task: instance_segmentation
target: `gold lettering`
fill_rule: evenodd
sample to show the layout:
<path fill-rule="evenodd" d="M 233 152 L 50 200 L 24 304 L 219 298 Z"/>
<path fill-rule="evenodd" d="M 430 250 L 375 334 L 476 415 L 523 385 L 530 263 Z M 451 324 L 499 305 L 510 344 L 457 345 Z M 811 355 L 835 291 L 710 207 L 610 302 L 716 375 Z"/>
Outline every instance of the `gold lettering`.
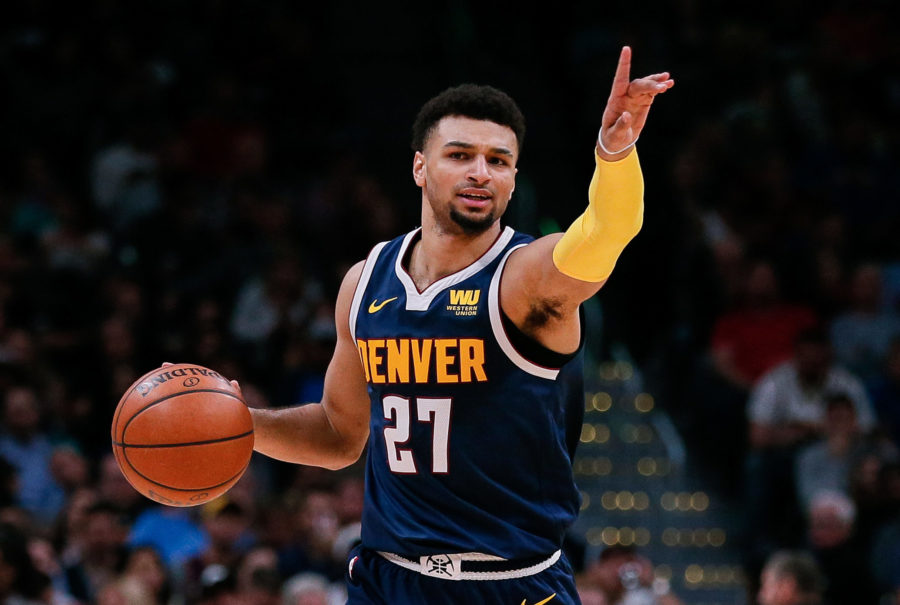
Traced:
<path fill-rule="evenodd" d="M 431 356 L 432 343 L 432 339 L 411 339 L 415 381 L 417 383 L 424 383 L 428 381 L 429 368 Z"/>
<path fill-rule="evenodd" d="M 449 373 L 448 367 L 455 362 L 456 357 L 448 353 L 448 349 L 456 346 L 458 340 L 454 339 L 435 339 L 437 381 L 440 383 L 455 383 L 459 381 L 458 375 Z"/>
<path fill-rule="evenodd" d="M 366 381 L 369 382 L 371 381 L 368 361 L 368 354 L 366 341 L 358 338 L 357 343 L 361 361 L 364 369 Z"/>
<path fill-rule="evenodd" d="M 472 382 L 472 373 L 474 373 L 476 381 L 481 382 L 487 381 L 487 377 L 484 369 L 485 358 L 484 345 L 483 340 L 477 339 L 460 339 L 459 343 L 460 357 L 460 378 L 461 382 Z"/>
<path fill-rule="evenodd" d="M 405 339 L 389 339 L 386 341 L 387 349 L 387 381 L 390 383 L 409 383 L 409 356 L 410 340 Z"/>
<path fill-rule="evenodd" d="M 385 376 L 378 373 L 378 365 L 382 363 L 383 358 L 377 351 L 384 348 L 385 339 L 369 339 L 368 344 L 369 362 L 371 378 L 371 383 L 385 383 L 386 379 Z"/>

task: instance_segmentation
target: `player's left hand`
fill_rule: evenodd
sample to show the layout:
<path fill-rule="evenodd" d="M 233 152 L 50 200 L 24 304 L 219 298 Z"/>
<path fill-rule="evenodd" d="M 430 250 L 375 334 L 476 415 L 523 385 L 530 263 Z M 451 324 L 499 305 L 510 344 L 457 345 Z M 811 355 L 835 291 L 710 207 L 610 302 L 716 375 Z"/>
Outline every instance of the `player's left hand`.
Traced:
<path fill-rule="evenodd" d="M 668 72 L 664 72 L 629 81 L 632 50 L 627 45 L 622 49 L 615 75 L 610 96 L 602 117 L 602 126 L 600 132 L 600 140 L 605 148 L 616 153 L 609 154 L 598 147 L 598 152 L 601 157 L 608 160 L 620 159 L 638 137 L 645 124 L 650 107 L 656 95 L 663 93 L 675 85 Z"/>
<path fill-rule="evenodd" d="M 238 392 L 243 398 L 243 393 L 240 385 L 237 380 L 229 380 L 230 383 Z M 175 365 L 171 362 L 163 362 L 161 366 L 163 368 Z M 267 407 L 269 406 L 264 406 Z"/>

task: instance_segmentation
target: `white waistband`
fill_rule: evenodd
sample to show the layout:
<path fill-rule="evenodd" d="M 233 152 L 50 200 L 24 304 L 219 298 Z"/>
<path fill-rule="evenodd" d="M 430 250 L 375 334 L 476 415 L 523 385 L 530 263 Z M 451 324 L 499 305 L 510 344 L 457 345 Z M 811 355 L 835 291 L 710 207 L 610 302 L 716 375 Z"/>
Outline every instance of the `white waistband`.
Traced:
<path fill-rule="evenodd" d="M 546 559 L 530 566 L 523 568 L 500 571 L 461 571 L 461 562 L 505 561 L 502 557 L 477 552 L 433 555 L 422 556 L 418 562 L 414 561 L 393 553 L 377 551 L 379 555 L 394 564 L 426 576 L 450 580 L 501 580 L 521 578 L 533 575 L 545 570 L 557 562 L 561 555 L 561 551 L 557 550 Z"/>

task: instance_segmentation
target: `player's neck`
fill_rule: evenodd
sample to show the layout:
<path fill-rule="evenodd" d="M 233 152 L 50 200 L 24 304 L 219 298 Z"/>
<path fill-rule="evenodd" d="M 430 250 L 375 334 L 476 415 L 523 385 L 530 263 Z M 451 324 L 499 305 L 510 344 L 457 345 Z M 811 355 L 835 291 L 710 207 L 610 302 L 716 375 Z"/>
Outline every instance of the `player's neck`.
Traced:
<path fill-rule="evenodd" d="M 435 223 L 427 224 L 423 221 L 421 238 L 415 243 L 409 258 L 408 271 L 418 289 L 423 290 L 433 283 L 442 278 L 457 272 L 472 264 L 492 246 L 501 232 L 500 222 L 498 220 L 482 233 L 471 235 L 459 233 L 449 233 Z"/>

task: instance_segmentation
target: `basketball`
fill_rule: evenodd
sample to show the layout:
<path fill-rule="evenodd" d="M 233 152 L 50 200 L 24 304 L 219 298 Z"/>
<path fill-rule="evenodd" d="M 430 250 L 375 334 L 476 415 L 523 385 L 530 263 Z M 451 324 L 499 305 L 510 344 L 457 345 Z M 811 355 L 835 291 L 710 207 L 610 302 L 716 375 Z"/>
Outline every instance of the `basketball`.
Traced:
<path fill-rule="evenodd" d="M 224 377 L 215 371 L 193 364 L 182 363 L 159 368 L 147 373 L 132 384 L 122 397 L 114 413 L 111 430 L 113 451 L 121 471 L 135 489 L 150 499 L 170 506 L 192 506 L 204 503 L 221 495 L 239 480 L 250 461 L 254 442 L 252 419 L 240 392 Z"/>

